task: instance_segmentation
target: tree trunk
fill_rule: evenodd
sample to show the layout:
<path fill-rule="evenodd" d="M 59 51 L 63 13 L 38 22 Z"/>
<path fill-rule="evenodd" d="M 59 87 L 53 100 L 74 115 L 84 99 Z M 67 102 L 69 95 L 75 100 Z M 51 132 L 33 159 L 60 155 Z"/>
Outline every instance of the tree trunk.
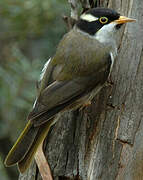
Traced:
<path fill-rule="evenodd" d="M 116 180 L 139 180 L 143 179 L 143 129 L 143 0 L 101 0 L 96 2 L 99 6 L 107 6 L 116 10 L 121 13 L 121 14 L 138 19 L 136 23 L 127 24 L 120 35 L 122 38 L 119 44 L 118 56 L 114 65 L 111 77 L 114 85 L 105 87 L 95 98 L 92 102 L 92 105 L 82 111 L 69 112 L 62 115 L 57 123 L 51 130 L 46 140 L 45 152 L 53 175 L 54 180 Z M 34 162 L 26 174 L 20 175 L 19 180 L 40 180 L 41 178 Z"/>

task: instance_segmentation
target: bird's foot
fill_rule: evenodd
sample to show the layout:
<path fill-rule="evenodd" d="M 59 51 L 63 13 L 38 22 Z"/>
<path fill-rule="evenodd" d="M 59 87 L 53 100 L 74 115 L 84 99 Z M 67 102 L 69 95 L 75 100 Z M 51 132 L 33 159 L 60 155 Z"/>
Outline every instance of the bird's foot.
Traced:
<path fill-rule="evenodd" d="M 110 75 L 107 80 L 107 86 L 113 86 L 114 82 L 113 83 L 112 79 Z"/>
<path fill-rule="evenodd" d="M 85 108 L 91 105 L 91 101 L 89 101 L 87 102 L 80 107 L 79 110 L 80 111 L 84 110 Z"/>

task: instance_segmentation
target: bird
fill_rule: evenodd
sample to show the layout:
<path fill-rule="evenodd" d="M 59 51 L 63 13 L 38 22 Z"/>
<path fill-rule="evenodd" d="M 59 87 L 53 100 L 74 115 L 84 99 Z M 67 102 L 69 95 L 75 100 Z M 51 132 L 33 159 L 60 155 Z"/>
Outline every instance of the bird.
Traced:
<path fill-rule="evenodd" d="M 56 49 L 55 55 L 48 60 L 44 66 L 38 84 L 38 93 L 32 110 L 27 117 L 28 121 L 23 131 L 12 148 L 9 152 L 4 162 L 6 166 L 17 165 L 20 172 L 23 173 L 28 169 L 37 150 L 37 149 L 46 137 L 50 129 L 56 122 L 60 114 L 67 111 L 72 111 L 82 107 L 87 104 L 89 104 L 96 94 L 103 88 L 109 77 L 117 54 L 117 45 L 116 41 L 117 33 L 124 23 L 135 22 L 135 19 L 124 16 L 112 9 L 101 7 L 97 7 L 88 10 L 81 15 L 71 30 L 64 35 Z"/>

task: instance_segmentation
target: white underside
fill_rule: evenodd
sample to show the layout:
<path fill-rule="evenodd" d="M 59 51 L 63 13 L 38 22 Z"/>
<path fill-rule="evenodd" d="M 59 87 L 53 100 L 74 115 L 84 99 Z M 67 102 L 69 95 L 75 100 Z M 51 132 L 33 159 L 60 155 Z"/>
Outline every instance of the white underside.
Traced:
<path fill-rule="evenodd" d="M 51 57 L 44 65 L 44 66 L 41 72 L 39 80 L 41 81 L 44 76 L 45 73 L 51 59 Z"/>
<path fill-rule="evenodd" d="M 40 83 L 43 78 L 47 68 L 51 59 L 51 57 L 44 65 L 40 75 L 39 81 Z M 35 101 L 34 100 L 33 109 L 34 109 L 37 101 L 37 97 Z"/>
<path fill-rule="evenodd" d="M 37 97 L 33 104 L 33 109 L 34 109 L 37 101 Z"/>
<path fill-rule="evenodd" d="M 94 37 L 97 40 L 101 43 L 105 44 L 105 45 L 110 47 L 111 48 L 110 53 L 112 63 L 111 65 L 110 72 L 111 72 L 114 62 L 115 58 L 117 55 L 117 51 L 116 36 L 116 28 L 115 30 L 116 23 L 111 23 L 106 25 L 105 25 L 98 31 Z"/>

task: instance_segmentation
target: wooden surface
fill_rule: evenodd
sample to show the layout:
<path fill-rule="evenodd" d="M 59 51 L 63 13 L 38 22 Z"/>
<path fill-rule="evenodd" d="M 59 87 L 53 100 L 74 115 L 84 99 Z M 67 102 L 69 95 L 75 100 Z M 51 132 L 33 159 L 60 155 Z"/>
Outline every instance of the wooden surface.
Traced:
<path fill-rule="evenodd" d="M 111 77 L 114 83 L 113 86 L 107 86 L 96 96 L 92 103 L 92 105 L 81 112 L 77 111 L 67 113 L 61 116 L 59 120 L 50 132 L 47 138 L 46 155 L 51 168 L 54 180 L 108 180 L 143 180 L 143 50 L 143 0 L 104 0 L 100 0 L 100 5 L 111 7 L 120 12 L 124 15 L 135 18 L 137 19 L 137 23 L 131 23 L 125 26 L 120 34 L 121 40 L 119 43 L 118 57 L 116 60 Z M 41 178 L 34 163 L 25 175 L 20 175 L 19 180 L 40 180 Z"/>

